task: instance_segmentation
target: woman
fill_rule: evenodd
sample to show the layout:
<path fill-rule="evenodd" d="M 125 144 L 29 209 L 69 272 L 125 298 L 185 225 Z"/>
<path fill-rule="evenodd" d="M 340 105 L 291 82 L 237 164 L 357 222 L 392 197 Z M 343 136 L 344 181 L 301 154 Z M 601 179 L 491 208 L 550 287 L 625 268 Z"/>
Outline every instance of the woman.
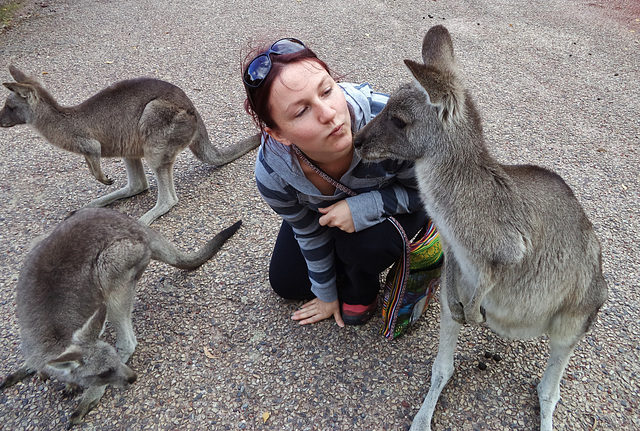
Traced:
<path fill-rule="evenodd" d="M 272 287 L 282 298 L 308 301 L 291 317 L 303 325 L 333 317 L 338 325 L 365 323 L 377 309 L 380 273 L 397 261 L 404 251 L 404 244 L 397 230 L 386 218 L 394 215 L 411 239 L 428 220 L 422 209 L 410 162 L 392 160 L 364 163 L 354 151 L 352 136 L 384 107 L 388 96 L 372 92 L 368 85 L 337 84 L 326 64 L 298 39 L 281 39 L 251 58 L 243 68 L 243 80 L 247 96 L 245 107 L 263 133 L 263 143 L 259 150 L 255 170 L 258 191 L 283 221 L 272 255 L 269 274 Z M 356 193 L 353 197 L 341 190 L 343 184 Z M 337 186 L 330 178 L 340 181 Z"/>

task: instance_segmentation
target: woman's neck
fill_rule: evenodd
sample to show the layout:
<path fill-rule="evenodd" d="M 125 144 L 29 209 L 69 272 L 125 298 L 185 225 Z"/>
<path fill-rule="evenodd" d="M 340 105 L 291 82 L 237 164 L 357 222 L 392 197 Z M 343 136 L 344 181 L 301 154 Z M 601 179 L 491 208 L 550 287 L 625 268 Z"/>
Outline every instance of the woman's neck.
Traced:
<path fill-rule="evenodd" d="M 339 181 L 342 176 L 347 172 L 353 159 L 354 149 L 352 145 L 349 151 L 337 158 L 336 159 L 324 162 L 320 162 L 310 159 L 310 162 L 314 164 L 334 179 Z M 304 161 L 300 155 L 297 155 L 305 177 L 310 181 L 325 195 L 333 195 L 336 188 L 319 175 Z"/>

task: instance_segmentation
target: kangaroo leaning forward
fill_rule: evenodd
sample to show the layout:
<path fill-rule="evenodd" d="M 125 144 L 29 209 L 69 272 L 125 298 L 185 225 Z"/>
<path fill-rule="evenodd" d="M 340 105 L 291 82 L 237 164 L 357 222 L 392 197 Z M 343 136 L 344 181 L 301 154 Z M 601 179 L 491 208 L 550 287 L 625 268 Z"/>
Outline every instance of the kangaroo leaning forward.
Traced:
<path fill-rule="evenodd" d="M 99 208 L 78 210 L 62 222 L 30 251 L 21 270 L 16 289 L 17 318 L 20 328 L 21 350 L 25 358 L 24 364 L 0 383 L 0 389 L 10 386 L 37 372 L 43 379 L 54 377 L 68 384 L 66 392 L 70 395 L 81 387 L 86 388 L 79 405 L 71 416 L 68 427 L 80 422 L 87 412 L 97 404 L 104 393 L 107 385 L 127 388 L 136 381 L 136 373 L 126 365 L 137 344 L 132 324 L 132 312 L 135 296 L 135 286 L 152 259 L 183 269 L 194 269 L 213 257 L 227 240 L 240 228 L 241 220 L 216 235 L 197 251 L 186 253 L 179 250 L 172 243 L 150 228 L 115 210 Z M 107 319 L 116 331 L 115 348 L 100 339 Z"/>
<path fill-rule="evenodd" d="M 411 427 L 411 431 L 430 430 L 433 413 L 442 390 L 454 372 L 454 352 L 461 325 L 484 323 L 502 337 L 528 339 L 544 334 L 549 336 L 550 357 L 538 388 L 541 416 L 540 430 L 552 431 L 552 416 L 559 398 L 559 383 L 574 348 L 594 322 L 598 311 L 607 298 L 607 286 L 602 274 L 600 244 L 580 204 L 567 184 L 556 174 L 546 169 L 530 165 L 501 165 L 486 150 L 480 117 L 470 95 L 459 79 L 451 38 L 445 26 L 435 26 L 427 32 L 422 45 L 423 64 L 404 60 L 416 81 L 402 86 L 392 95 L 383 111 L 357 134 L 354 144 L 362 157 L 370 160 L 388 158 L 415 160 L 415 170 L 424 206 L 439 230 L 445 255 L 442 287 L 440 295 L 441 319 L 438 352 L 432 367 L 431 387 Z"/>
<path fill-rule="evenodd" d="M 217 148 L 210 142 L 206 128 L 198 112 L 191 101 L 181 89 L 170 83 L 150 78 L 141 78 L 121 81 L 106 88 L 77 106 L 61 107 L 37 80 L 10 65 L 9 70 L 16 82 L 2 84 L 11 91 L 0 114 L 0 127 L 28 124 L 51 144 L 68 151 L 84 155 L 90 171 L 97 180 L 106 185 L 114 183 L 101 170 L 100 157 L 123 157 L 128 181 L 125 187 L 89 202 L 88 207 L 103 207 L 117 200 L 133 196 L 147 190 L 148 185 L 141 159 L 145 159 L 156 178 L 158 190 L 157 204 L 140 218 L 141 222 L 148 225 L 171 209 L 178 201 L 174 186 L 173 167 L 176 157 L 188 146 L 197 158 L 210 165 L 225 165 L 260 145 L 260 138 L 255 135 L 227 148 Z"/>

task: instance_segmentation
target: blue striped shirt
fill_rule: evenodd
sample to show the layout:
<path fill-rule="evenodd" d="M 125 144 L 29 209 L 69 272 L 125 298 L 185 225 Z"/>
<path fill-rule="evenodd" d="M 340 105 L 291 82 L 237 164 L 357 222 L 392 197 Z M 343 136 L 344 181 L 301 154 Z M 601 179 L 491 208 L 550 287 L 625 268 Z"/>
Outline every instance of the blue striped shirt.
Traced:
<path fill-rule="evenodd" d="M 363 162 L 355 152 L 350 167 L 339 181 L 356 192 L 357 196 L 349 197 L 338 189 L 332 196 L 325 196 L 306 178 L 295 154 L 286 146 L 266 135 L 258 152 L 255 170 L 256 181 L 259 192 L 270 207 L 292 226 L 295 235 L 308 266 L 312 292 L 322 301 L 331 302 L 337 299 L 336 278 L 334 250 L 330 228 L 319 224 L 320 213 L 317 208 L 331 205 L 345 198 L 350 208 L 356 232 L 380 223 L 388 216 L 413 212 L 422 208 L 413 171 L 413 163 L 408 161 L 388 160 L 377 162 Z M 339 84 L 353 113 L 352 128 L 354 134 L 383 109 L 388 99 L 388 95 L 373 92 L 369 84 L 356 85 L 345 83 Z"/>

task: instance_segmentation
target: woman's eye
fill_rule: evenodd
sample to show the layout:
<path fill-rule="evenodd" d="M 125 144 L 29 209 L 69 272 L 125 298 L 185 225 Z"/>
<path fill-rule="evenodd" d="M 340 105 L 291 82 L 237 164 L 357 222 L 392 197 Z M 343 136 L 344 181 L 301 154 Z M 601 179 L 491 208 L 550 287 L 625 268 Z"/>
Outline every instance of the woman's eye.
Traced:
<path fill-rule="evenodd" d="M 300 117 L 306 112 L 306 108 L 304 108 L 300 109 L 300 110 L 296 112 L 295 117 L 295 118 L 299 118 Z"/>
<path fill-rule="evenodd" d="M 323 93 L 323 95 L 326 95 L 324 96 L 331 94 L 331 93 L 333 89 L 331 86 L 327 88 L 326 88 Z"/>

